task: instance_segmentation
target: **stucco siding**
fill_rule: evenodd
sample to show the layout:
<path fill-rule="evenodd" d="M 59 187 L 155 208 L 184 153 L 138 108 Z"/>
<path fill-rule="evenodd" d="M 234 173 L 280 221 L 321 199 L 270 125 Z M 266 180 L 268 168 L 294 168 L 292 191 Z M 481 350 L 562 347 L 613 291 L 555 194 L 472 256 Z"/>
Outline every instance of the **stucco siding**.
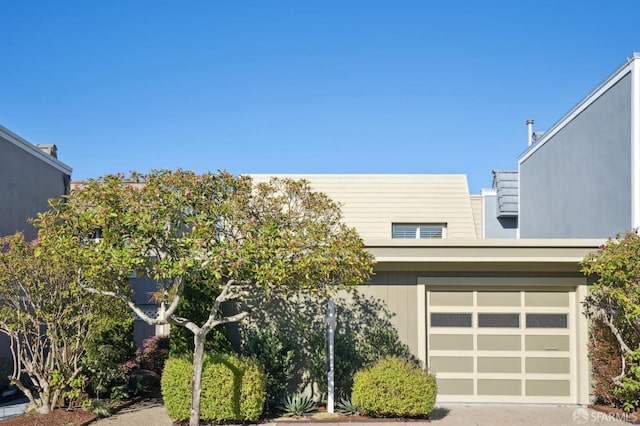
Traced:
<path fill-rule="evenodd" d="M 68 175 L 24 150 L 0 137 L 0 235 L 12 234 L 18 231 L 24 231 L 28 240 L 36 237 L 36 231 L 26 220 L 35 216 L 48 208 L 47 199 L 56 198 L 65 194 L 68 183 Z"/>
<path fill-rule="evenodd" d="M 447 225 L 446 237 L 450 239 L 465 238 L 478 238 L 476 230 L 466 176 L 462 175 L 276 175 L 276 176 L 308 180 L 314 190 L 326 193 L 330 198 L 341 204 L 345 223 L 356 228 L 365 241 L 376 239 L 391 239 L 392 223 L 442 223 Z M 264 181 L 269 179 L 269 175 L 252 175 L 255 181 Z"/>
<path fill-rule="evenodd" d="M 525 155 L 520 162 L 520 238 L 603 238 L 631 228 L 631 74 L 627 74 L 546 141 L 530 155 Z"/>
<path fill-rule="evenodd" d="M 517 238 L 517 217 L 497 217 L 497 195 L 483 195 L 484 213 L 484 238 Z"/>

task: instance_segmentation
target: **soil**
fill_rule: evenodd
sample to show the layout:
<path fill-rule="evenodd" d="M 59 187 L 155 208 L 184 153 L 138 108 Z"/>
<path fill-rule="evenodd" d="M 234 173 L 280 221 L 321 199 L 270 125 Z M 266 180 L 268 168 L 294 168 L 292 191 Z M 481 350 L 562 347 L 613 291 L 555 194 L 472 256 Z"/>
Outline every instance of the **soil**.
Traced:
<path fill-rule="evenodd" d="M 76 410 L 56 409 L 47 414 L 39 414 L 34 412 L 11 418 L 0 421 L 0 426 L 82 426 L 87 425 L 98 418 L 96 414 L 83 410 Z"/>

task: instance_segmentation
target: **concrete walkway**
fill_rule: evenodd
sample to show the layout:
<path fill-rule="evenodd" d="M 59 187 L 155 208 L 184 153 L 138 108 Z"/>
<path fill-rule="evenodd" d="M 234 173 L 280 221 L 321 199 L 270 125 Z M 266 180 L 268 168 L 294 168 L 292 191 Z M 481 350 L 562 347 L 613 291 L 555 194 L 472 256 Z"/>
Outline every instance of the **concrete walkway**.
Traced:
<path fill-rule="evenodd" d="M 621 418 L 582 407 L 568 406 L 497 406 L 475 405 L 473 406 L 453 406 L 436 408 L 431 416 L 431 422 L 412 421 L 407 423 L 408 426 L 466 426 L 501 425 L 505 426 L 520 425 L 558 426 L 595 425 L 607 426 L 620 425 L 629 425 L 624 420 L 635 421 L 629 416 Z M 173 423 L 168 417 L 165 409 L 160 400 L 149 400 L 128 407 L 116 415 L 109 418 L 99 420 L 92 424 L 96 426 L 169 426 Z M 309 422 L 299 421 L 284 421 L 265 425 L 271 425 L 298 426 L 303 423 L 308 426 Z M 324 421 L 317 426 L 356 426 L 358 423 L 332 423 Z M 384 422 L 376 421 L 367 425 L 372 426 L 399 426 L 399 422 Z"/>

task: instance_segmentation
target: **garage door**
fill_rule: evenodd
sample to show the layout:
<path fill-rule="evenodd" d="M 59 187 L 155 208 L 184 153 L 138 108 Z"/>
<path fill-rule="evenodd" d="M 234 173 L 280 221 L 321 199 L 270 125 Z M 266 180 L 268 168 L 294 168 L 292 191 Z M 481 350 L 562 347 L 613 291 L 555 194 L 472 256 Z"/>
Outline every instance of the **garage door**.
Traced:
<path fill-rule="evenodd" d="M 438 401 L 443 402 L 507 402 L 530 403 L 576 403 L 575 374 L 575 344 L 572 338 L 576 324 L 572 314 L 575 310 L 574 293 L 569 289 L 554 291 L 547 289 L 458 289 L 454 290 L 427 288 L 427 352 L 429 367 L 436 374 L 438 385 Z"/>

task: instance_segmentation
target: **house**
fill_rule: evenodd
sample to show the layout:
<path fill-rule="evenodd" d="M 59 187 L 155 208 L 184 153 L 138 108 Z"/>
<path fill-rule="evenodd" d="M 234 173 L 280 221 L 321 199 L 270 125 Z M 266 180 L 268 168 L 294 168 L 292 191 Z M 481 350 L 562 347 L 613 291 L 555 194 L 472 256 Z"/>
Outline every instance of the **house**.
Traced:
<path fill-rule="evenodd" d="M 0 235 L 9 235 L 21 230 L 27 239 L 36 238 L 36 230 L 27 220 L 34 217 L 40 212 L 47 210 L 49 198 L 58 198 L 68 193 L 72 169 L 57 159 L 57 149 L 55 145 L 34 145 L 4 127 L 0 125 Z"/>
<path fill-rule="evenodd" d="M 581 314 L 581 301 L 587 292 L 587 280 L 580 272 L 579 263 L 587 253 L 597 248 L 603 240 L 567 239 L 483 239 L 483 205 L 480 197 L 470 195 L 465 175 L 279 175 L 285 177 L 307 179 L 314 189 L 325 193 L 342 205 L 345 223 L 357 229 L 369 251 L 376 257 L 375 275 L 369 285 L 360 287 L 359 292 L 383 300 L 394 315 L 393 321 L 402 341 L 409 345 L 413 353 L 438 376 L 438 402 L 547 403 L 589 404 L 589 371 L 586 347 L 588 334 L 586 318 Z M 265 181 L 269 176 L 253 175 L 255 181 Z M 514 207 L 503 205 L 506 212 Z M 514 176 L 497 176 L 508 180 Z"/>
<path fill-rule="evenodd" d="M 36 230 L 27 220 L 34 217 L 40 212 L 47 210 L 49 198 L 58 198 L 68 193 L 72 169 L 57 159 L 57 149 L 55 145 L 34 145 L 4 127 L 0 125 L 0 235 L 8 235 L 22 231 L 27 239 L 33 239 L 37 236 Z M 12 355 L 9 346 L 9 338 L 0 332 L 0 358 L 11 359 Z"/>
<path fill-rule="evenodd" d="M 518 160 L 520 182 L 519 197 L 519 237 L 524 238 L 605 238 L 640 227 L 640 53 L 635 53 L 611 75 L 599 85 L 554 125 L 541 135 L 534 134 L 530 123 L 529 147 Z"/>

